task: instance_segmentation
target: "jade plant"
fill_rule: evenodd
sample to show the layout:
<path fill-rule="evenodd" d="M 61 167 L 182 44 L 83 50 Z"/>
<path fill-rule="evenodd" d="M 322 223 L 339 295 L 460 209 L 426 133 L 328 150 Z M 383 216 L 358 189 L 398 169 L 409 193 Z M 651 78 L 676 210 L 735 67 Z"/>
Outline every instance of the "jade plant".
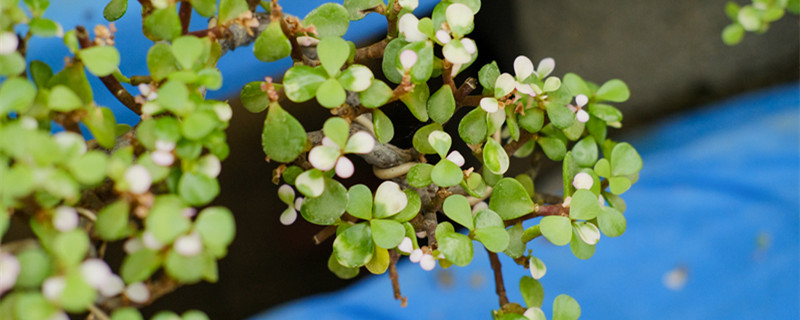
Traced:
<path fill-rule="evenodd" d="M 531 241 L 539 236 L 585 260 L 592 256 L 602 237 L 619 237 L 626 229 L 624 193 L 637 181 L 643 160 L 630 144 L 608 139 L 608 128 L 621 128 L 623 116 L 614 104 L 626 101 L 630 94 L 625 82 L 615 79 L 596 84 L 573 73 L 556 74 L 554 58 L 543 58 L 537 64 L 522 54 L 513 61 L 513 70 L 501 70 L 496 62 L 474 67 L 479 47 L 469 36 L 482 3 L 478 0 L 448 0 L 438 3 L 429 17 L 415 16 L 416 0 L 354 0 L 323 4 L 302 18 L 284 13 L 277 0 L 140 0 L 141 13 L 127 13 L 128 0 L 110 0 L 102 13 L 111 24 L 67 30 L 47 16 L 48 0 L 0 0 L 0 238 L 13 226 L 30 237 L 2 243 L 0 250 L 0 319 L 67 319 L 69 314 L 116 320 L 143 319 L 139 309 L 178 287 L 202 281 L 218 282 L 217 261 L 223 258 L 235 234 L 234 215 L 224 207 L 209 205 L 221 191 L 217 177 L 229 152 L 225 131 L 233 113 L 229 103 L 205 98 L 208 91 L 220 89 L 223 77 L 216 63 L 228 51 L 252 44 L 253 55 L 265 64 L 288 57 L 294 62 L 278 82 L 269 77 L 245 85 L 241 92 L 242 106 L 255 114 L 266 112 L 262 138 L 267 161 L 275 163 L 273 178 L 286 209 L 274 212 L 276 222 L 291 225 L 299 217 L 321 228 L 314 241 L 332 245 L 327 267 L 338 277 L 351 279 L 363 271 L 390 276 L 394 297 L 405 305 L 396 264 L 407 257 L 424 270 L 468 266 L 476 254 L 489 254 L 500 305 L 486 315 L 498 319 L 543 319 L 544 290 L 539 281 L 547 271 Z M 146 58 L 149 75 L 125 74 L 120 66 L 113 22 L 126 14 L 141 14 L 144 35 L 153 41 Z M 726 42 L 737 42 L 743 30 L 761 31 L 785 9 L 797 11 L 797 1 L 755 1 L 752 7 L 727 7 L 738 22 L 724 31 Z M 42 61 L 26 59 L 27 43 L 33 38 L 59 37 L 69 51 L 66 66 L 56 71 Z M 388 26 L 385 38 L 361 48 L 342 38 L 350 25 L 370 14 L 384 16 Z M 134 127 L 118 124 L 109 107 L 96 105 L 88 77 L 98 77 L 121 104 L 141 117 Z M 548 161 L 560 166 L 564 192 L 556 196 L 535 189 L 536 168 Z M 509 302 L 499 260 L 501 253 L 531 273 L 512 282 L 525 301 Z M 310 131 L 294 117 L 287 101 L 316 103 L 325 125 Z M 419 123 L 412 132 L 397 132 L 383 108 L 402 104 Z M 578 319 L 580 305 L 567 294 L 554 294 L 552 319 Z M 194 310 L 181 314 L 160 311 L 152 319 L 207 319 L 203 312 Z M 194 13 L 209 18 L 209 29 L 188 30 Z M 121 265 L 110 265 L 107 261 L 107 250 L 124 250 Z M 374 177 L 374 184 L 355 184 L 347 180 L 356 173 Z M 512 158 L 528 159 L 530 170 L 511 170 Z M 370 167 L 355 166 L 352 158 L 361 157 Z M 410 148 L 399 148 L 403 136 L 411 139 Z M 444 130 L 448 122 L 457 122 L 457 130 Z"/>

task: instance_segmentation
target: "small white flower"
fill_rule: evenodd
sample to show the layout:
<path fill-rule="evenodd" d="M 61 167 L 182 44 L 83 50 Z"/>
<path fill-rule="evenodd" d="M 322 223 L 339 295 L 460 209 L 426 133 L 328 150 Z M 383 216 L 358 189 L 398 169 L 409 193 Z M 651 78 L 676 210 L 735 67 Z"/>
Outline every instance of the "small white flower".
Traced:
<path fill-rule="evenodd" d="M 211 154 L 207 154 L 199 159 L 198 163 L 199 165 L 199 171 L 209 177 L 214 178 L 218 177 L 221 171 L 221 163 L 219 159 L 215 155 Z"/>
<path fill-rule="evenodd" d="M 159 250 L 163 248 L 164 244 L 157 239 L 151 232 L 147 231 L 145 231 L 142 235 L 142 242 L 146 248 L 153 250 Z"/>
<path fill-rule="evenodd" d="M 579 172 L 581 173 L 576 174 L 573 180 L 573 186 L 577 189 L 587 189 L 587 190 L 591 188 L 593 184 L 593 180 L 592 176 L 587 173 L 583 172 Z"/>
<path fill-rule="evenodd" d="M 547 57 L 549 58 L 545 58 L 540 61 L 536 71 L 537 75 L 540 79 L 542 79 L 548 76 L 554 70 L 555 66 L 555 62 L 553 58 Z"/>
<path fill-rule="evenodd" d="M 467 52 L 471 55 L 477 52 L 477 47 L 475 41 L 471 39 L 467 38 L 462 38 L 460 42 L 461 42 Z"/>
<path fill-rule="evenodd" d="M 94 288 L 98 289 L 102 287 L 105 282 L 113 275 L 110 268 L 106 262 L 100 259 L 92 258 L 93 259 L 88 259 L 81 264 L 80 268 L 81 274 L 86 282 L 88 284 Z"/>
<path fill-rule="evenodd" d="M 125 285 L 123 280 L 118 275 L 111 274 L 101 286 L 99 290 L 102 296 L 107 297 L 112 297 L 117 295 L 121 293 L 125 289 Z"/>
<path fill-rule="evenodd" d="M 406 13 L 398 21 L 398 31 L 405 36 L 406 41 L 410 42 L 423 41 L 429 37 L 420 31 L 418 27 L 419 21 L 417 17 L 410 13 Z"/>
<path fill-rule="evenodd" d="M 52 222 L 55 228 L 60 231 L 64 232 L 72 230 L 78 226 L 79 221 L 79 217 L 77 212 L 74 208 L 66 206 L 60 206 L 56 208 L 52 218 Z"/>
<path fill-rule="evenodd" d="M 428 254 L 424 254 L 421 259 L 420 262 L 420 266 L 423 270 L 428 271 L 429 271 L 433 270 L 436 264 L 436 260 L 435 259 L 432 255 Z"/>
<path fill-rule="evenodd" d="M 170 151 L 156 150 L 151 155 L 151 160 L 157 165 L 165 167 L 171 166 L 174 163 L 175 157 Z"/>
<path fill-rule="evenodd" d="M 354 173 L 354 166 L 351 160 L 344 156 L 340 156 L 336 163 L 335 170 L 336 175 L 341 178 L 346 179 L 351 177 Z"/>
<path fill-rule="evenodd" d="M 137 282 L 129 285 L 124 291 L 125 295 L 132 301 L 136 303 L 144 303 L 148 301 L 150 297 L 150 293 L 149 290 L 145 284 L 141 282 Z"/>
<path fill-rule="evenodd" d="M 13 255 L 6 253 L 0 253 L 0 295 L 15 286 L 18 276 L 20 272 L 20 264 L 18 259 Z"/>
<path fill-rule="evenodd" d="M 173 245 L 174 250 L 178 253 L 184 256 L 189 257 L 194 256 L 202 252 L 203 246 L 202 239 L 197 231 L 187 235 L 180 236 L 176 239 Z"/>
<path fill-rule="evenodd" d="M 482 109 L 488 113 L 492 113 L 497 112 L 499 108 L 499 104 L 496 98 L 485 97 L 480 100 L 480 105 Z"/>
<path fill-rule="evenodd" d="M 286 225 L 290 225 L 294 223 L 296 221 L 297 217 L 297 211 L 293 208 L 289 207 L 280 215 L 279 220 L 281 224 Z"/>
<path fill-rule="evenodd" d="M 147 101 L 152 101 L 158 98 L 158 93 L 150 87 L 150 85 L 146 83 L 142 83 L 137 86 L 142 96 L 144 96 Z"/>
<path fill-rule="evenodd" d="M 402 66 L 403 66 L 404 70 L 410 70 L 416 63 L 418 59 L 416 52 L 407 49 L 407 50 L 402 51 L 399 57 Z"/>
<path fill-rule="evenodd" d="M 438 41 L 444 45 L 445 44 L 446 44 L 453 39 L 451 37 L 449 33 L 449 32 L 440 29 L 435 34 Z"/>
<path fill-rule="evenodd" d="M 575 97 L 575 101 L 578 107 L 582 107 L 586 105 L 588 102 L 588 98 L 587 96 L 583 94 L 579 94 L 579 95 Z"/>
<path fill-rule="evenodd" d="M 534 71 L 534 67 L 532 62 L 528 57 L 520 55 L 515 59 L 514 64 L 514 69 L 516 77 L 518 81 L 522 81 L 529 77 Z"/>
<path fill-rule="evenodd" d="M 588 113 L 585 110 L 581 109 L 576 112 L 576 118 L 578 122 L 584 123 L 588 122 L 590 118 Z"/>
<path fill-rule="evenodd" d="M 484 201 L 480 201 L 473 206 L 472 211 L 472 215 L 474 215 L 481 210 L 489 208 L 487 203 Z"/>
<path fill-rule="evenodd" d="M 63 276 L 57 276 L 48 278 L 43 282 L 42 287 L 42 293 L 46 299 L 52 302 L 58 301 L 64 289 L 66 282 Z"/>
<path fill-rule="evenodd" d="M 4 55 L 12 53 L 16 51 L 19 43 L 18 38 L 13 32 L 5 32 L 0 34 L 0 54 Z"/>
<path fill-rule="evenodd" d="M 410 253 L 409 258 L 409 260 L 414 263 L 419 263 L 422 258 L 424 254 L 422 250 L 418 248 L 419 249 L 415 249 Z"/>
<path fill-rule="evenodd" d="M 124 242 L 123 248 L 126 253 L 130 255 L 131 254 L 136 252 L 144 248 L 144 244 L 141 238 L 136 237 L 128 239 L 125 243 Z"/>
<path fill-rule="evenodd" d="M 411 253 L 413 250 L 413 244 L 411 238 L 407 237 L 404 237 L 400 244 L 397 247 L 397 249 L 403 252 L 407 253 Z"/>
<path fill-rule="evenodd" d="M 124 175 L 124 179 L 128 182 L 129 191 L 136 194 L 140 194 L 144 193 L 148 191 L 150 187 L 152 182 L 152 178 L 148 170 L 144 167 L 140 165 L 133 165 L 127 169 Z"/>
<path fill-rule="evenodd" d="M 454 163 L 458 166 L 460 167 L 464 165 L 465 164 L 465 160 L 461 153 L 459 151 L 455 150 L 454 149 L 445 159 L 449 160 Z"/>

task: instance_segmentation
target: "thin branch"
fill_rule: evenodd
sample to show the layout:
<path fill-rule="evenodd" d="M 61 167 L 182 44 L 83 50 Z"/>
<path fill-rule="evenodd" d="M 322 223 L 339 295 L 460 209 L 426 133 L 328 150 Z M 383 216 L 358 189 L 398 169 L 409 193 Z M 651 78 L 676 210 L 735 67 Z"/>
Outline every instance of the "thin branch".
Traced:
<path fill-rule="evenodd" d="M 373 172 L 377 178 L 386 180 L 396 178 L 404 175 L 415 165 L 419 162 L 407 162 L 393 167 L 381 169 L 373 166 Z"/>
<path fill-rule="evenodd" d="M 569 208 L 564 208 L 562 204 L 558 203 L 559 204 L 544 205 L 540 206 L 536 204 L 533 212 L 511 220 L 505 221 L 505 226 L 510 226 L 515 224 L 519 222 L 531 219 L 538 217 L 559 215 L 564 216 L 569 216 Z"/>
<path fill-rule="evenodd" d="M 389 275 L 392 283 L 394 298 L 401 301 L 401 307 L 407 307 L 407 298 L 402 295 L 400 290 L 399 277 L 397 270 L 396 265 L 400 256 L 394 249 L 389 251 L 390 256 Z"/>
<path fill-rule="evenodd" d="M 337 227 L 335 226 L 327 226 L 321 230 L 316 234 L 312 237 L 316 246 L 320 244 L 326 240 L 336 232 Z"/>
<path fill-rule="evenodd" d="M 98 320 L 110 320 L 109 316 L 103 311 L 95 305 L 92 304 L 88 306 L 88 308 L 91 314 Z"/>
<path fill-rule="evenodd" d="M 188 32 L 189 27 L 192 13 L 192 7 L 190 1 L 183 1 L 180 6 L 179 13 L 179 18 L 181 22 L 182 31 L 181 34 L 185 36 Z"/>
<path fill-rule="evenodd" d="M 504 285 L 503 277 L 502 273 L 501 264 L 498 257 L 497 253 L 492 252 L 487 249 L 492 268 L 494 272 L 494 276 L 496 288 L 496 294 L 498 295 L 499 303 L 501 308 L 509 303 Z"/>
<path fill-rule="evenodd" d="M 504 148 L 504 149 L 508 155 L 513 155 L 520 148 L 527 143 L 535 135 L 525 130 L 521 130 L 520 136 L 518 140 L 509 142 Z"/>
<path fill-rule="evenodd" d="M 355 54 L 354 61 L 357 62 L 361 62 L 372 59 L 383 58 L 384 51 L 389 42 L 388 38 L 372 44 L 368 46 L 357 49 Z"/>
<path fill-rule="evenodd" d="M 454 95 L 455 100 L 461 105 L 465 105 L 463 100 L 473 91 L 477 88 L 478 80 L 472 77 L 468 77 L 456 91 Z"/>
<path fill-rule="evenodd" d="M 142 115 L 141 105 L 136 102 L 134 98 L 121 84 L 113 75 L 106 75 L 108 76 L 99 77 L 108 90 L 124 105 L 129 109 L 138 115 Z M 92 42 L 89 38 L 88 33 L 83 26 L 77 26 L 76 28 L 78 40 L 81 48 L 87 48 L 93 46 Z"/>
<path fill-rule="evenodd" d="M 460 100 L 461 105 L 466 106 L 477 106 L 480 104 L 480 100 L 484 97 L 481 95 L 469 95 Z"/>

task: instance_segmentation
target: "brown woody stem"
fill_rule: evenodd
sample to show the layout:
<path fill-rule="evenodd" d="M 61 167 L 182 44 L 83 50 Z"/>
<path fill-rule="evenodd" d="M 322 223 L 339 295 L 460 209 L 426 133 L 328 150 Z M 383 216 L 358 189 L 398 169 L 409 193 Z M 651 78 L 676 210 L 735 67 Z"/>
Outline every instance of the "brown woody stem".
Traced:
<path fill-rule="evenodd" d="M 492 252 L 487 250 L 492 268 L 494 272 L 494 276 L 496 288 L 496 293 L 498 296 L 500 308 L 509 303 L 504 285 L 503 277 L 501 268 L 501 264 L 498 257 L 497 253 Z"/>
<path fill-rule="evenodd" d="M 407 307 L 407 297 L 402 296 L 399 282 L 399 277 L 396 265 L 400 256 L 394 249 L 389 251 L 390 256 L 389 275 L 392 283 L 394 298 L 401 301 L 401 307 Z"/>
<path fill-rule="evenodd" d="M 179 12 L 179 18 L 181 22 L 181 26 L 182 30 L 181 34 L 185 36 L 188 32 L 190 22 L 192 13 L 192 8 L 191 4 L 188 0 L 184 0 L 186 1 L 181 2 Z"/>

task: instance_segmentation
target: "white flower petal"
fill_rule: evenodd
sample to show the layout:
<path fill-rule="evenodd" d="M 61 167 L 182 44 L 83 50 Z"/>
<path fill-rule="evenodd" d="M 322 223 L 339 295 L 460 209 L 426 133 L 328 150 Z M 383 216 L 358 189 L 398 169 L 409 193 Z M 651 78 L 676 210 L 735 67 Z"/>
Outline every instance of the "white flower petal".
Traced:
<path fill-rule="evenodd" d="M 398 31 L 405 36 L 406 41 L 410 42 L 423 41 L 427 39 L 427 36 L 418 29 L 419 20 L 412 13 L 407 13 L 402 16 L 398 21 Z"/>
<path fill-rule="evenodd" d="M 495 97 L 502 97 L 507 95 L 515 89 L 516 85 L 516 81 L 513 76 L 507 73 L 503 73 L 496 79 L 495 86 Z M 498 89 L 501 90 L 498 95 Z"/>
<path fill-rule="evenodd" d="M 462 167 L 465 163 L 465 159 L 462 154 L 459 151 L 455 150 L 451 152 L 450 153 L 446 158 L 460 167 Z"/>
<path fill-rule="evenodd" d="M 99 289 L 100 293 L 105 297 L 111 297 L 115 296 L 119 294 L 124 290 L 125 286 L 124 281 L 118 275 L 111 274 Z"/>
<path fill-rule="evenodd" d="M 58 231 L 64 232 L 72 230 L 78 226 L 79 221 L 79 217 L 77 212 L 74 208 L 66 206 L 59 206 L 55 211 L 53 215 L 52 220 L 54 226 Z"/>
<path fill-rule="evenodd" d="M 290 207 L 283 211 L 279 218 L 280 223 L 284 225 L 290 225 L 294 223 L 296 221 L 297 217 L 297 211 L 293 208 Z"/>
<path fill-rule="evenodd" d="M 375 144 L 375 140 L 373 136 L 365 131 L 358 131 L 349 138 L 345 149 L 345 153 L 365 154 L 371 152 L 373 149 Z"/>
<path fill-rule="evenodd" d="M 584 123 L 588 122 L 590 117 L 589 116 L 589 115 L 585 110 L 581 109 L 582 110 L 578 110 L 576 114 L 576 118 L 579 122 Z"/>
<path fill-rule="evenodd" d="M 591 175 L 585 172 L 581 172 L 577 174 L 576 174 L 573 179 L 573 186 L 577 189 L 587 189 L 587 190 L 591 188 L 593 184 L 593 179 Z"/>
<path fill-rule="evenodd" d="M 418 248 L 419 249 L 415 249 L 410 253 L 409 258 L 410 261 L 416 263 L 420 262 L 421 259 L 424 254 L 422 250 Z"/>
<path fill-rule="evenodd" d="M 494 98 L 489 98 L 485 97 L 480 100 L 480 107 L 485 111 L 489 113 L 493 113 L 497 111 L 499 107 L 498 101 Z"/>
<path fill-rule="evenodd" d="M 475 41 L 471 39 L 467 38 L 463 38 L 462 37 L 461 42 L 467 52 L 471 55 L 475 54 L 477 51 L 477 47 Z"/>
<path fill-rule="evenodd" d="M 345 179 L 349 178 L 353 175 L 354 171 L 354 166 L 351 160 L 344 156 L 341 156 L 337 162 L 335 168 L 336 175 L 341 178 Z"/>
<path fill-rule="evenodd" d="M 0 34 L 0 54 L 4 55 L 12 53 L 16 51 L 18 47 L 19 42 L 17 36 L 12 32 L 4 32 Z"/>
<path fill-rule="evenodd" d="M 203 246 L 202 239 L 197 231 L 192 233 L 188 235 L 181 236 L 176 239 L 173 245 L 174 250 L 181 255 L 188 257 L 194 256 L 202 252 Z"/>
<path fill-rule="evenodd" d="M 140 165 L 133 165 L 127 169 L 124 175 L 124 179 L 128 182 L 129 191 L 136 194 L 140 194 L 144 193 L 148 191 L 150 187 L 152 182 L 152 178 L 148 170 L 144 167 Z"/>
<path fill-rule="evenodd" d="M 214 178 L 218 177 L 221 171 L 221 163 L 219 159 L 215 155 L 211 154 L 207 154 L 198 160 L 199 171 L 209 177 Z"/>
<path fill-rule="evenodd" d="M 435 268 L 436 262 L 435 258 L 432 255 L 428 254 L 424 254 L 420 260 L 420 266 L 423 270 L 427 271 L 431 271 Z"/>
<path fill-rule="evenodd" d="M 555 62 L 553 58 L 547 57 L 549 58 L 545 58 L 540 61 L 536 71 L 538 75 L 540 78 L 544 78 L 548 76 L 554 70 L 555 66 Z"/>
<path fill-rule="evenodd" d="M 575 101 L 578 107 L 582 107 L 586 105 L 588 102 L 588 98 L 587 96 L 583 94 L 580 94 L 575 97 Z"/>
<path fill-rule="evenodd" d="M 397 249 L 403 252 L 407 253 L 411 253 L 413 250 L 413 244 L 411 238 L 407 237 L 404 237 L 400 244 L 397 247 Z"/>
<path fill-rule="evenodd" d="M 446 44 L 453 39 L 451 37 L 449 33 L 449 32 L 440 29 L 435 34 L 438 41 L 443 44 Z"/>
<path fill-rule="evenodd" d="M 384 181 L 377 189 L 375 193 L 374 206 L 374 211 L 379 212 L 383 211 L 387 217 L 396 214 L 405 208 L 408 202 L 408 199 L 405 193 L 401 190 L 399 185 L 392 181 Z"/>
<path fill-rule="evenodd" d="M 402 51 L 399 57 L 401 64 L 405 70 L 410 70 L 416 63 L 418 59 L 418 55 L 414 51 L 410 50 L 405 50 L 403 51 Z"/>
<path fill-rule="evenodd" d="M 327 171 L 332 169 L 334 167 L 337 160 L 341 154 L 339 149 L 329 147 L 320 145 L 315 147 L 309 152 L 308 157 L 309 162 L 311 163 L 313 167 L 323 171 Z"/>
<path fill-rule="evenodd" d="M 42 285 L 42 293 L 47 300 L 54 302 L 58 301 L 64 289 L 66 284 L 66 279 L 62 276 L 56 276 L 45 279 Z"/>
<path fill-rule="evenodd" d="M 151 161 L 157 165 L 165 167 L 171 166 L 174 162 L 175 158 L 171 151 L 158 150 L 151 153 Z"/>
<path fill-rule="evenodd" d="M 467 27 L 473 23 L 474 18 L 474 14 L 470 8 L 463 4 L 459 3 L 454 3 L 447 7 L 445 14 L 446 20 L 448 24 L 452 27 Z"/>
<path fill-rule="evenodd" d="M 6 253 L 0 253 L 0 294 L 1 294 L 13 288 L 17 281 L 18 276 L 20 272 L 21 266 L 18 259 L 13 255 Z"/>
<path fill-rule="evenodd" d="M 150 297 L 150 293 L 149 290 L 145 284 L 141 282 L 137 282 L 131 284 L 124 290 L 125 296 L 132 301 L 136 303 L 144 303 L 148 301 Z"/>
<path fill-rule="evenodd" d="M 513 65 L 516 77 L 520 82 L 528 78 L 534 71 L 534 65 L 528 57 L 520 55 L 515 60 Z"/>
<path fill-rule="evenodd" d="M 94 288 L 97 289 L 101 288 L 108 278 L 112 276 L 112 273 L 110 268 L 106 262 L 100 259 L 92 258 L 94 259 L 88 259 L 81 264 L 80 268 L 81 274 L 86 282 L 88 284 Z"/>
<path fill-rule="evenodd" d="M 546 267 L 542 260 L 538 259 L 537 257 L 531 256 L 529 260 L 529 267 L 531 275 L 534 279 L 541 279 L 546 273 Z"/>

